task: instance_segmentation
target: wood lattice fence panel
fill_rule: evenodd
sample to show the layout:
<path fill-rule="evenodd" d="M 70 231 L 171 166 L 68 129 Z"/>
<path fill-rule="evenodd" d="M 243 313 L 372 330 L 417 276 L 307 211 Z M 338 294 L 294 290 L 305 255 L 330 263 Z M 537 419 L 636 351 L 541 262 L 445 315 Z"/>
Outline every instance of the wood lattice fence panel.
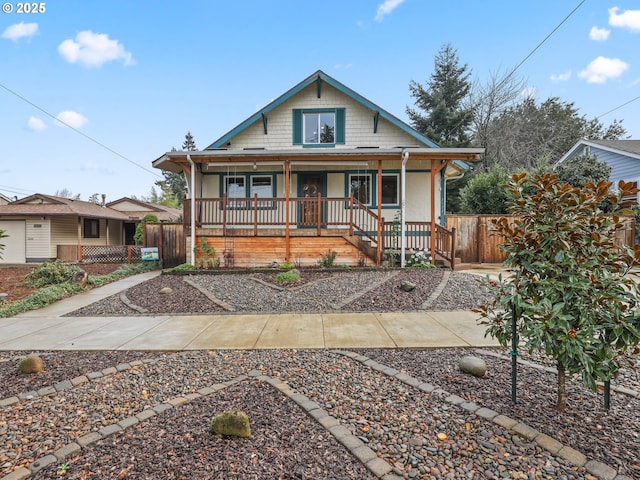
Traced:
<path fill-rule="evenodd" d="M 82 246 L 82 261 L 93 263 L 136 263 L 141 261 L 141 251 L 139 246 Z"/>

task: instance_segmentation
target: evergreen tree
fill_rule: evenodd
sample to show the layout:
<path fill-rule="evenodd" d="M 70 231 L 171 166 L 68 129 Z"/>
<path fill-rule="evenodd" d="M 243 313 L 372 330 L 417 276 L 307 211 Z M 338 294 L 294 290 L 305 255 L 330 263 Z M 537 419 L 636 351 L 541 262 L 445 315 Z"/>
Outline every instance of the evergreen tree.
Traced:
<path fill-rule="evenodd" d="M 189 130 L 189 132 L 185 135 L 185 140 L 182 145 L 182 149 L 186 151 L 193 151 L 197 150 L 195 142 L 192 135 Z"/>
<path fill-rule="evenodd" d="M 416 110 L 407 106 L 406 112 L 414 128 L 443 147 L 468 147 L 470 143 L 468 131 L 473 118 L 472 110 L 465 106 L 465 100 L 471 90 L 470 74 L 467 64 L 460 66 L 457 51 L 451 44 L 445 44 L 439 51 L 434 60 L 434 70 L 425 86 L 412 80 L 409 86 L 411 94 L 415 101 Z"/>

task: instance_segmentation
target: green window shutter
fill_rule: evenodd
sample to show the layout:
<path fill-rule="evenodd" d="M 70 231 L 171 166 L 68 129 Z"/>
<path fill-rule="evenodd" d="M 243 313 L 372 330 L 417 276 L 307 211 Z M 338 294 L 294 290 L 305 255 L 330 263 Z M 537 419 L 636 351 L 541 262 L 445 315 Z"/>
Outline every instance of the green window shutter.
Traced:
<path fill-rule="evenodd" d="M 335 137 L 335 144 L 345 144 L 345 108 L 337 108 L 336 111 Z"/>
<path fill-rule="evenodd" d="M 303 131 L 302 133 L 303 125 L 303 118 L 301 109 L 293 109 L 293 145 L 301 145 L 303 142 Z"/>

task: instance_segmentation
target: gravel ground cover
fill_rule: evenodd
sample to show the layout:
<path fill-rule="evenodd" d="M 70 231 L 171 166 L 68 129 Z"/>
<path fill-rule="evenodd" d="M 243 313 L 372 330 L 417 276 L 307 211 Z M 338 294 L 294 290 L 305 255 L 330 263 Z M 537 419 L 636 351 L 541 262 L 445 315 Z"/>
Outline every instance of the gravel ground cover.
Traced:
<path fill-rule="evenodd" d="M 614 393 L 609 413 L 600 407 L 601 399 L 577 385 L 570 387 L 570 409 L 560 415 L 553 410 L 554 376 L 526 366 L 520 369 L 519 402 L 516 407 L 509 402 L 509 359 L 485 354 L 490 374 L 480 379 L 459 372 L 455 363 L 459 357 L 477 350 L 362 350 L 366 356 L 442 389 L 449 393 L 427 393 L 344 355 L 327 351 L 266 350 L 262 351 L 206 351 L 153 354 L 145 359 L 141 352 L 41 352 L 49 385 L 56 385 L 81 372 L 88 380 L 59 391 L 26 394 L 25 389 L 40 386 L 14 374 L 19 358 L 28 352 L 0 352 L 0 400 L 16 395 L 18 402 L 0 406 L 0 477 L 54 452 L 57 448 L 149 410 L 160 404 L 226 381 L 232 385 L 156 415 L 91 444 L 39 470 L 32 478 L 57 478 L 63 476 L 80 479 L 125 478 L 155 479 L 174 478 L 288 478 L 375 479 L 350 453 L 294 403 L 275 388 L 246 375 L 254 372 L 284 381 L 290 388 L 316 402 L 392 468 L 396 478 L 451 478 L 592 479 L 596 477 L 558 457 L 536 444 L 445 400 L 452 393 L 533 426 L 598 461 L 608 464 L 629 478 L 640 478 L 638 443 L 640 400 L 631 396 Z M 243 408 L 252 419 L 252 437 L 247 440 L 221 438 L 208 433 L 208 423 L 214 414 L 229 408 Z M 102 376 L 91 375 L 106 364 Z"/>
<path fill-rule="evenodd" d="M 124 478 L 156 479 L 173 478 L 282 478 L 371 479 L 373 474 L 291 399 L 272 386 L 256 379 L 256 373 L 278 380 L 322 407 L 390 467 L 393 478 L 473 479 L 477 478 L 578 479 L 610 478 L 611 471 L 599 476 L 583 467 L 572 465 L 533 442 L 446 400 L 452 394 L 525 423 L 617 471 L 619 478 L 640 479 L 640 384 L 637 373 L 626 369 L 612 386 L 627 388 L 627 393 L 613 392 L 611 410 L 603 410 L 601 393 L 596 395 L 577 384 L 570 386 L 569 408 L 563 414 L 554 411 L 556 374 L 541 369 L 550 363 L 535 355 L 527 358 L 541 367 L 519 366 L 518 404 L 510 402 L 510 359 L 506 351 L 449 349 L 427 350 L 360 350 L 366 357 L 438 388 L 430 394 L 342 354 L 322 350 L 208 351 L 167 353 L 131 352 L 0 352 L 0 477 L 44 457 L 52 461 L 30 477 L 44 479 L 66 477 L 81 479 Z M 424 309 L 448 310 L 474 307 L 487 299 L 475 276 L 455 271 L 447 275 L 438 270 L 379 271 L 348 271 L 306 276 L 299 285 L 277 286 L 269 275 L 190 275 L 186 283 L 182 277 L 162 276 L 82 309 L 72 315 L 140 315 L 139 307 L 156 313 L 226 312 L 229 305 L 238 311 L 324 311 L 329 309 L 386 311 Z M 249 440 L 224 439 L 207 432 L 211 415 L 233 406 L 245 409 L 252 419 L 253 434 Z M 459 372 L 456 360 L 467 353 L 483 356 L 489 367 L 489 376 L 480 379 Z M 18 360 L 30 353 L 42 355 L 46 371 L 35 376 L 16 373 Z M 58 448 L 102 432 L 105 437 L 61 458 L 50 457 Z M 413 292 L 403 292 L 399 287 L 402 280 L 417 284 Z M 173 294 L 158 294 L 161 287 L 171 287 Z M 169 401 L 176 405 L 172 409 L 157 408 Z M 209 388 L 227 382 L 220 390 Z"/>
<path fill-rule="evenodd" d="M 345 311 L 349 312 L 372 311 L 448 310 L 473 308 L 488 301 L 488 293 L 479 285 L 480 276 L 459 272 L 451 272 L 445 281 L 443 269 L 369 270 L 352 270 L 328 272 L 319 270 L 302 272 L 302 280 L 300 284 L 284 286 L 274 280 L 278 272 L 266 273 L 163 275 L 126 290 L 124 302 L 120 293 L 70 313 L 68 316 L 117 315 L 134 315 L 142 313 L 130 307 L 136 305 L 146 310 L 141 314 L 184 313 L 227 313 L 231 311 L 248 313 Z M 435 289 L 446 281 L 446 286 L 434 302 L 426 304 Z M 403 281 L 410 282 L 417 287 L 408 293 L 399 287 Z M 164 287 L 171 287 L 172 293 L 163 295 L 158 292 Z"/>

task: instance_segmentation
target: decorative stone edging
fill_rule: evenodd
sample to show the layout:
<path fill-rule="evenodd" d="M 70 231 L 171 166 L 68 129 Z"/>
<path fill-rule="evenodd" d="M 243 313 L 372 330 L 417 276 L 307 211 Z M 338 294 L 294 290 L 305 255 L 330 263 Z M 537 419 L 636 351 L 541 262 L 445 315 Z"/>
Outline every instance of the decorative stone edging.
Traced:
<path fill-rule="evenodd" d="M 63 380 L 52 385 L 43 387 L 37 390 L 22 393 L 17 396 L 8 397 L 0 399 L 0 407 L 10 406 L 25 400 L 30 400 L 39 396 L 46 396 L 72 388 L 90 381 L 124 371 L 137 366 L 156 363 L 159 359 L 157 358 L 149 358 L 151 359 L 137 360 L 119 364 L 114 367 L 109 367 L 102 370 L 88 373 L 69 380 Z"/>
<path fill-rule="evenodd" d="M 114 423 L 103 427 L 97 431 L 89 433 L 30 463 L 29 468 L 21 467 L 0 478 L 0 480 L 25 480 L 43 468 L 63 460 L 107 436 L 112 435 L 173 408 L 212 394 L 248 379 L 251 379 L 267 383 L 296 403 L 299 407 L 333 435 L 335 439 L 360 461 L 377 477 L 382 480 L 401 480 L 403 478 L 391 473 L 393 469 L 390 464 L 381 458 L 345 427 L 341 425 L 339 420 L 332 416 L 318 404 L 302 394 L 298 393 L 280 379 L 263 375 L 260 370 L 254 370 L 245 375 L 240 375 L 228 381 L 200 389 L 197 392 L 173 398 Z"/>
<path fill-rule="evenodd" d="M 433 291 L 429 297 L 422 304 L 420 308 L 424 310 L 430 307 L 437 299 L 444 290 L 448 282 L 451 275 L 451 270 L 445 270 L 443 274 L 443 278 L 437 287 Z"/>
<path fill-rule="evenodd" d="M 553 367 L 541 365 L 537 363 L 519 358 L 517 358 L 517 363 L 532 368 L 552 373 L 557 375 L 557 369 Z M 629 388 L 611 385 L 611 390 L 634 398 L 640 398 L 640 391 L 634 390 Z M 502 354 L 480 349 L 474 350 L 479 354 L 493 357 L 505 360 L 511 360 L 511 357 Z M 597 382 L 598 385 L 603 386 L 603 382 Z"/>
<path fill-rule="evenodd" d="M 582 467 L 589 473 L 605 480 L 631 480 L 626 476 L 617 474 L 616 470 L 601 462 L 590 459 L 580 452 L 533 428 L 528 425 L 472 402 L 467 402 L 462 398 L 416 378 L 384 365 L 358 353 L 338 350 L 330 350 L 330 352 L 346 356 L 388 376 L 393 377 L 405 384 L 430 394 L 437 394 L 450 404 L 458 406 L 501 427 L 510 429 L 522 437 L 537 444 L 551 453 L 577 466 Z"/>
<path fill-rule="evenodd" d="M 264 375 L 260 370 L 252 370 L 246 375 L 240 375 L 230 380 L 199 389 L 194 393 L 175 397 L 85 435 L 34 461 L 28 468 L 20 467 L 4 476 L 0 480 L 25 480 L 43 468 L 59 461 L 102 439 L 171 409 L 212 394 L 248 379 L 267 383 L 292 400 L 305 412 L 333 435 L 335 439 L 360 461 L 380 480 L 402 480 L 400 476 L 393 473 L 393 467 L 370 448 L 317 403 L 306 396 L 297 392 L 281 379 Z M 329 350 L 329 352 L 347 357 L 423 392 L 441 397 L 446 402 L 459 407 L 499 426 L 510 430 L 572 464 L 584 468 L 588 473 L 606 480 L 630 480 L 628 476 L 618 475 L 616 470 L 599 461 L 591 460 L 582 453 L 523 423 L 473 402 L 469 402 L 456 395 L 357 353 L 343 350 Z M 69 380 L 61 381 L 52 386 L 0 400 L 0 406 L 8 406 L 33 397 L 49 395 L 138 365 L 154 363 L 157 359 L 131 361 Z"/>
<path fill-rule="evenodd" d="M 221 300 L 214 296 L 211 292 L 189 279 L 184 276 L 183 281 L 194 288 L 204 295 L 211 301 L 215 304 L 227 311 L 232 312 L 236 312 L 236 308 L 226 302 Z"/>

